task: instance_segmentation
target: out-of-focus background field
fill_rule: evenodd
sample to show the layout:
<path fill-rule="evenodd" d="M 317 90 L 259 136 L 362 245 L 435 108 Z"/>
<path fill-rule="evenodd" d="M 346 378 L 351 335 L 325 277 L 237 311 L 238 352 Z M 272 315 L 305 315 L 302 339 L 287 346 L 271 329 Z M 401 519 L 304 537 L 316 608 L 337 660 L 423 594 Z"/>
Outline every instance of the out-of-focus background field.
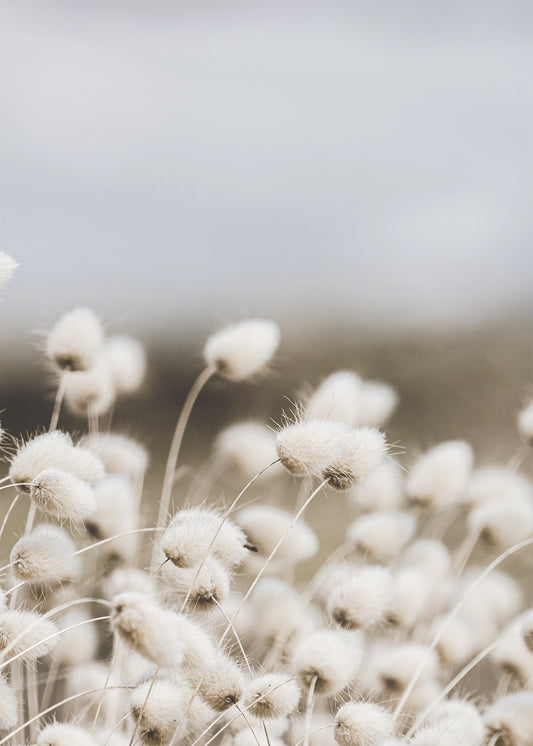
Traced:
<path fill-rule="evenodd" d="M 189 386 L 200 366 L 202 342 L 221 322 L 256 315 L 274 318 L 282 327 L 283 343 L 270 377 L 239 387 L 213 381 L 201 395 L 184 444 L 182 463 L 203 464 L 217 430 L 230 422 L 251 416 L 276 423 L 303 389 L 339 367 L 396 385 L 401 403 L 387 431 L 407 466 L 420 451 L 444 439 L 463 437 L 473 442 L 478 463 L 507 461 L 518 447 L 514 416 L 532 384 L 533 254 L 531 250 L 531 131 L 532 5 L 526 0 L 403 2 L 302 2 L 298 0 L 252 4 L 231 0 L 204 3 L 99 1 L 87 4 L 29 1 L 0 7 L 0 166 L 0 246 L 22 264 L 3 294 L 0 306 L 0 402 L 3 426 L 12 434 L 31 432 L 49 422 L 53 394 L 38 335 L 74 305 L 91 305 L 114 331 L 135 334 L 148 346 L 149 376 L 141 396 L 116 406 L 115 426 L 141 438 L 153 455 L 146 500 L 155 502 L 173 423 Z M 315 520 L 325 516 L 333 538 L 345 519 L 340 501 L 327 500 L 312 508 Z M 82 431 L 85 425 L 65 414 L 60 424 Z M 238 486 L 220 485 L 227 497 Z M 186 478 L 177 499 L 187 498 Z"/>

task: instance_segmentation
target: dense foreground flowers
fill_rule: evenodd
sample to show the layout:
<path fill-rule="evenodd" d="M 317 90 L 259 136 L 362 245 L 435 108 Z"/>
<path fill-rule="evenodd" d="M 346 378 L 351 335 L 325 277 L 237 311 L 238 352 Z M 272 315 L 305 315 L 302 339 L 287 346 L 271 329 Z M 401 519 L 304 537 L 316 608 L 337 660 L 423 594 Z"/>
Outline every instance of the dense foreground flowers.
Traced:
<path fill-rule="evenodd" d="M 132 338 L 106 335 L 98 317 L 87 309 L 75 309 L 61 318 L 46 337 L 46 354 L 57 376 L 57 393 L 49 429 L 20 441 L 3 432 L 3 443 L 13 442 L 2 487 L 4 511 L 0 535 L 10 557 L 0 574 L 0 743 L 52 746 L 131 746 L 135 744 L 257 746 L 399 746 L 533 746 L 533 613 L 523 587 L 503 563 L 533 546 L 533 486 L 517 469 L 533 437 L 531 403 L 518 415 L 517 456 L 510 465 L 476 466 L 472 447 L 461 439 L 437 444 L 405 469 L 394 456 L 383 431 L 397 404 L 397 393 L 385 383 L 365 380 L 349 370 L 332 373 L 275 432 L 262 422 L 239 422 L 216 434 L 210 457 L 185 488 L 179 479 L 181 446 L 195 400 L 213 376 L 237 383 L 257 376 L 271 364 L 280 340 L 277 324 L 256 318 L 217 331 L 205 345 L 205 363 L 180 412 L 162 476 L 156 522 L 146 520 L 153 497 L 142 493 L 149 457 L 142 444 L 109 428 L 115 398 L 134 394 L 142 384 L 146 365 L 143 348 Z M 321 550 L 321 534 L 305 520 L 308 505 L 327 499 L 338 546 L 328 557 Z M 88 433 L 76 439 L 59 428 L 63 406 L 81 417 Z M 336 525 L 336 506 L 341 499 L 350 505 L 354 518 L 348 526 Z M 0 253 L 0 286 L 9 280 L 17 265 Z M 221 481 L 230 475 L 239 488 L 221 505 Z M 23 509 L 27 516 L 24 533 L 15 535 L 12 515 Z M 322 561 L 314 576 L 296 569 L 318 554 Z M 478 567 L 469 559 L 476 545 L 485 545 L 486 564 Z M 258 484 L 272 500 L 249 500 Z M 292 503 L 275 499 L 283 491 L 293 493 Z"/>

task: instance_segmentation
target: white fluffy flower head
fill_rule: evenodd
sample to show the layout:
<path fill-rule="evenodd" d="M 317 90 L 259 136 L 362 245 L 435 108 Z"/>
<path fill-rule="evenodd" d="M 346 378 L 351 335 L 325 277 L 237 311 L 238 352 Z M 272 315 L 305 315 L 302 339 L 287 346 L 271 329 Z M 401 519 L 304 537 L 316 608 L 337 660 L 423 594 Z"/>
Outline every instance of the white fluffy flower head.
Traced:
<path fill-rule="evenodd" d="M 204 357 L 207 365 L 215 369 L 218 375 L 230 381 L 241 381 L 251 377 L 258 373 L 269 364 L 279 344 L 280 333 L 278 325 L 274 321 L 259 319 L 249 319 L 225 328 L 214 334 L 208 340 L 204 349 Z"/>

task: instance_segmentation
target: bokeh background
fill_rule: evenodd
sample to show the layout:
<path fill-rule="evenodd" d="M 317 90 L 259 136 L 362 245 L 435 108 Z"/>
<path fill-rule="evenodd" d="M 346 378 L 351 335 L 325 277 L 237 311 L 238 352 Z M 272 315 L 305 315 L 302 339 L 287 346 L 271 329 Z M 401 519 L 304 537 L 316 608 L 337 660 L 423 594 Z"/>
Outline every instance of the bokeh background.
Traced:
<path fill-rule="evenodd" d="M 64 311 L 76 305 L 91 305 L 114 331 L 137 334 L 147 345 L 151 371 L 140 398 L 117 406 L 116 425 L 142 437 L 156 453 L 163 451 L 185 392 L 200 364 L 202 343 L 209 331 L 226 321 L 256 315 L 276 318 L 284 332 L 275 374 L 259 385 L 236 387 L 213 383 L 203 394 L 185 445 L 187 457 L 206 450 L 218 426 L 251 415 L 276 421 L 301 388 L 344 366 L 397 385 L 402 403 L 390 427 L 390 439 L 405 446 L 406 459 L 440 439 L 463 436 L 472 440 L 481 459 L 507 460 L 519 444 L 513 419 L 532 382 L 533 254 L 531 250 L 533 7 L 529 0 L 288 1 L 256 3 L 222 0 L 201 2 L 25 0 L 0 4 L 0 243 L 21 264 L 0 303 L 2 424 L 15 434 L 48 422 L 52 396 L 38 337 Z M 65 425 L 84 426 L 66 416 Z"/>

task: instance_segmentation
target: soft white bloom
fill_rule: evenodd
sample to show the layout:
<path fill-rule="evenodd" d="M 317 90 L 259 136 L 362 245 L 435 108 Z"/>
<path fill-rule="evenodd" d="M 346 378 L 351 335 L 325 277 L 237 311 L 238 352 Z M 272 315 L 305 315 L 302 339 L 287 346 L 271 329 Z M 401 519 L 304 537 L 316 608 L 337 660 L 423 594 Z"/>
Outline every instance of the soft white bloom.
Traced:
<path fill-rule="evenodd" d="M 72 440 L 69 434 L 57 430 L 35 436 L 20 445 L 10 463 L 9 476 L 12 483 L 20 485 L 17 489 L 30 493 L 30 484 L 36 475 L 45 469 L 52 468 L 65 468 L 65 464 L 69 454 L 73 448 Z"/>
<path fill-rule="evenodd" d="M 257 717 L 263 719 L 282 718 L 290 715 L 297 709 L 301 695 L 300 689 L 294 680 L 285 674 L 268 673 L 251 681 L 246 688 L 245 706 L 250 706 L 250 712 Z"/>
<path fill-rule="evenodd" d="M 104 432 L 87 435 L 81 440 L 79 445 L 96 455 L 102 462 L 107 473 L 120 475 L 135 480 L 143 477 L 148 465 L 148 454 L 144 446 L 134 439 L 121 434 Z"/>
<path fill-rule="evenodd" d="M 65 402 L 69 410 L 77 415 L 85 417 L 92 413 L 97 416 L 105 415 L 114 403 L 116 392 L 111 368 L 106 358 L 99 356 L 90 369 L 77 372 L 70 372 L 65 374 Z"/>
<path fill-rule="evenodd" d="M 381 746 L 383 739 L 393 735 L 394 729 L 394 723 L 393 716 L 382 707 L 371 702 L 347 702 L 336 713 L 335 739 L 340 746 Z"/>
<path fill-rule="evenodd" d="M 386 564 L 399 555 L 404 548 L 413 537 L 416 530 L 416 517 L 409 513 L 401 511 L 377 511 L 364 515 L 357 519 L 349 526 L 346 537 L 347 541 L 355 547 L 361 554 L 365 554 L 370 561 L 382 564 Z"/>
<path fill-rule="evenodd" d="M 105 343 L 103 353 L 109 367 L 114 388 L 117 395 L 130 395 L 139 390 L 144 380 L 146 369 L 146 358 L 143 346 L 134 338 L 124 335 L 116 335 L 108 338 Z"/>
<path fill-rule="evenodd" d="M 383 461 L 386 454 L 386 442 L 383 433 L 374 428 L 361 427 L 352 429 L 341 444 L 337 454 L 323 471 L 321 476 L 328 479 L 331 487 L 341 490 L 347 489 L 358 483 L 362 483 L 371 476 Z"/>
<path fill-rule="evenodd" d="M 135 529 L 137 518 L 134 509 L 134 499 L 132 483 L 126 478 L 115 474 L 103 479 L 98 485 L 96 491 L 96 509 L 85 521 L 85 526 L 88 532 L 97 540 L 107 539 Z M 131 559 L 134 551 L 136 538 L 135 534 L 130 533 L 107 542 L 101 545 L 97 550 L 104 556 L 124 561 Z"/>
<path fill-rule="evenodd" d="M 221 653 L 217 653 L 215 659 L 214 666 L 202 675 L 199 692 L 211 708 L 217 712 L 225 711 L 234 705 L 242 698 L 244 690 L 244 677 L 240 669 L 232 659 Z"/>
<path fill-rule="evenodd" d="M 525 475 L 507 468 L 498 466 L 487 466 L 475 470 L 465 492 L 464 499 L 469 506 L 473 506 L 496 499 L 508 500 L 516 497 L 533 499 L 533 489 L 530 481 Z"/>
<path fill-rule="evenodd" d="M 215 609 L 228 598 L 230 587 L 230 576 L 226 567 L 213 557 L 209 557 L 200 568 L 182 568 L 168 562 L 163 565 L 161 574 L 165 585 L 164 591 L 167 598 L 180 606 L 183 601 L 187 598 L 187 610 L 192 613 L 210 611 Z"/>
<path fill-rule="evenodd" d="M 392 510 L 401 508 L 403 500 L 403 481 L 401 469 L 397 463 L 388 457 L 370 474 L 362 482 L 354 484 L 347 494 L 356 509 L 365 512 L 377 510 Z"/>
<path fill-rule="evenodd" d="M 253 505 L 239 512 L 237 518 L 239 524 L 247 535 L 249 543 L 254 546 L 261 557 L 268 557 L 278 542 L 284 535 L 293 520 L 294 516 L 282 509 L 267 505 Z M 292 527 L 277 550 L 275 556 L 278 563 L 296 564 L 315 555 L 318 550 L 318 539 L 315 533 L 301 518 Z"/>
<path fill-rule="evenodd" d="M 16 542 L 11 552 L 10 560 L 12 564 L 12 570 L 17 580 L 26 581 L 32 584 L 51 585 L 66 582 L 70 582 L 77 578 L 80 572 L 80 561 L 78 557 L 74 557 L 75 547 L 72 541 L 62 529 L 56 526 L 47 524 L 40 524 L 30 533 L 23 536 Z"/>
<path fill-rule="evenodd" d="M 96 508 L 96 496 L 93 488 L 88 484 L 67 471 L 57 468 L 48 468 L 38 473 L 31 482 L 30 497 L 35 506 L 41 511 L 60 520 L 66 519 L 75 522 L 80 522 L 93 514 Z"/>
<path fill-rule="evenodd" d="M 484 723 L 489 740 L 495 736 L 499 736 L 498 744 L 514 746 L 530 746 L 533 742 L 533 691 L 514 693 L 501 697 L 488 707 L 483 716 Z"/>
<path fill-rule="evenodd" d="M 169 526 L 163 534 L 161 546 L 163 552 L 177 567 L 186 568 L 196 567 L 209 555 L 230 570 L 242 563 L 248 553 L 250 545 L 249 541 L 241 529 L 218 511 L 196 508 L 178 511 L 173 517 Z"/>
<path fill-rule="evenodd" d="M 77 308 L 63 315 L 48 334 L 46 342 L 46 354 L 59 368 L 69 371 L 86 371 L 93 367 L 101 350 L 104 336 L 101 323 L 97 316 L 88 308 Z"/>
<path fill-rule="evenodd" d="M 504 498 L 497 498 L 477 505 L 470 513 L 468 517 L 468 524 L 470 532 L 475 535 L 479 535 L 482 540 L 488 544 L 495 547 L 498 551 L 502 551 L 527 538 L 533 534 L 533 503 L 527 497 L 515 495 L 514 497 Z"/>
<path fill-rule="evenodd" d="M 473 453 L 470 445 L 464 441 L 457 440 L 444 442 L 434 447 L 421 456 L 411 469 L 406 484 L 406 493 L 411 502 L 432 508 L 444 508 L 457 503 L 462 499 L 471 475 L 473 460 Z"/>
<path fill-rule="evenodd" d="M 357 632 L 348 632 L 341 630 L 321 630 L 308 635 L 298 643 L 293 653 L 291 664 L 291 669 L 305 687 L 309 688 L 315 679 L 315 695 L 328 697 L 335 695 L 347 686 L 354 677 L 361 662 L 363 649 L 362 639 Z"/>
<path fill-rule="evenodd" d="M 149 660 L 161 666 L 178 666 L 183 662 L 185 644 L 180 632 L 180 620 L 177 614 L 163 609 L 141 593 L 127 592 L 120 594 L 113 599 L 112 628 L 129 646 Z"/>
<path fill-rule="evenodd" d="M 235 471 L 244 482 L 248 482 L 261 471 L 278 459 L 275 435 L 267 426 L 259 422 L 247 421 L 234 424 L 221 431 L 214 442 L 214 453 L 217 463 L 226 468 Z M 264 472 L 264 478 L 276 476 L 281 470 L 280 464 L 275 464 Z"/>
<path fill-rule="evenodd" d="M 296 476 L 314 476 L 321 477 L 323 473 L 341 454 L 341 449 L 351 434 L 351 428 L 343 423 L 334 421 L 320 420 L 309 420 L 286 425 L 277 434 L 277 452 L 282 464 L 288 471 Z"/>
<path fill-rule="evenodd" d="M 347 578 L 332 586 L 328 595 L 327 603 L 328 613 L 340 626 L 346 629 L 364 628 L 372 626 L 381 621 L 384 617 L 392 587 L 392 575 L 389 569 L 379 566 L 355 567 Z"/>
<path fill-rule="evenodd" d="M 358 375 L 350 371 L 338 371 L 328 376 L 320 385 L 310 397 L 307 402 L 304 416 L 306 420 L 337 420 L 352 426 L 357 423 L 360 405 L 361 380 Z"/>
<path fill-rule="evenodd" d="M 51 620 L 42 618 L 36 612 L 17 610 L 0 611 L 0 651 L 6 651 L 3 656 L 9 658 L 22 653 L 25 661 L 34 661 L 52 651 L 58 642 L 58 637 L 50 637 L 57 632 L 57 627 Z"/>
<path fill-rule="evenodd" d="M 74 606 L 63 613 L 57 620 L 58 626 L 63 630 L 72 627 L 60 635 L 58 643 L 54 651 L 54 656 L 62 665 L 71 667 L 86 664 L 96 658 L 98 646 L 98 639 L 95 624 L 87 621 L 91 618 L 87 612 L 79 606 Z"/>
<path fill-rule="evenodd" d="M 386 617 L 390 624 L 408 629 L 414 626 L 423 615 L 429 605 L 432 579 L 424 569 L 415 566 L 402 568 L 395 573 L 388 599 Z"/>
<path fill-rule="evenodd" d="M 278 325 L 272 321 L 260 319 L 252 319 L 240 322 L 225 328 L 214 334 L 208 340 L 204 349 L 204 358 L 207 365 L 215 369 L 218 375 L 231 381 L 240 381 L 251 377 L 262 370 L 271 360 L 279 344 L 280 333 Z"/>
<path fill-rule="evenodd" d="M 73 724 L 67 723 L 54 722 L 40 731 L 37 741 L 37 746 L 98 746 L 98 742 L 85 730 Z"/>
<path fill-rule="evenodd" d="M 498 646 L 491 652 L 491 658 L 500 668 L 504 672 L 512 675 L 521 688 L 533 690 L 533 654 L 526 645 L 522 631 L 525 616 L 520 616 L 507 625 L 500 638 Z"/>
<path fill-rule="evenodd" d="M 441 541 L 434 539 L 419 539 L 412 542 L 405 550 L 400 559 L 401 566 L 406 567 L 417 567 L 426 572 L 428 576 L 435 580 L 444 580 L 450 571 L 451 561 L 449 550 Z"/>
<path fill-rule="evenodd" d="M 396 409 L 398 402 L 398 396 L 394 388 L 388 384 L 378 381 L 364 381 L 361 386 L 358 410 L 358 414 L 353 424 L 361 426 L 382 426 L 388 421 Z"/>
<path fill-rule="evenodd" d="M 423 665 L 417 682 L 421 683 L 434 680 L 438 671 L 438 659 L 435 651 L 429 651 L 429 647 L 412 642 L 395 645 L 390 645 L 382 649 L 381 653 L 377 662 L 378 668 L 378 674 L 384 694 L 391 697 L 398 696 L 403 692 L 422 663 Z"/>

